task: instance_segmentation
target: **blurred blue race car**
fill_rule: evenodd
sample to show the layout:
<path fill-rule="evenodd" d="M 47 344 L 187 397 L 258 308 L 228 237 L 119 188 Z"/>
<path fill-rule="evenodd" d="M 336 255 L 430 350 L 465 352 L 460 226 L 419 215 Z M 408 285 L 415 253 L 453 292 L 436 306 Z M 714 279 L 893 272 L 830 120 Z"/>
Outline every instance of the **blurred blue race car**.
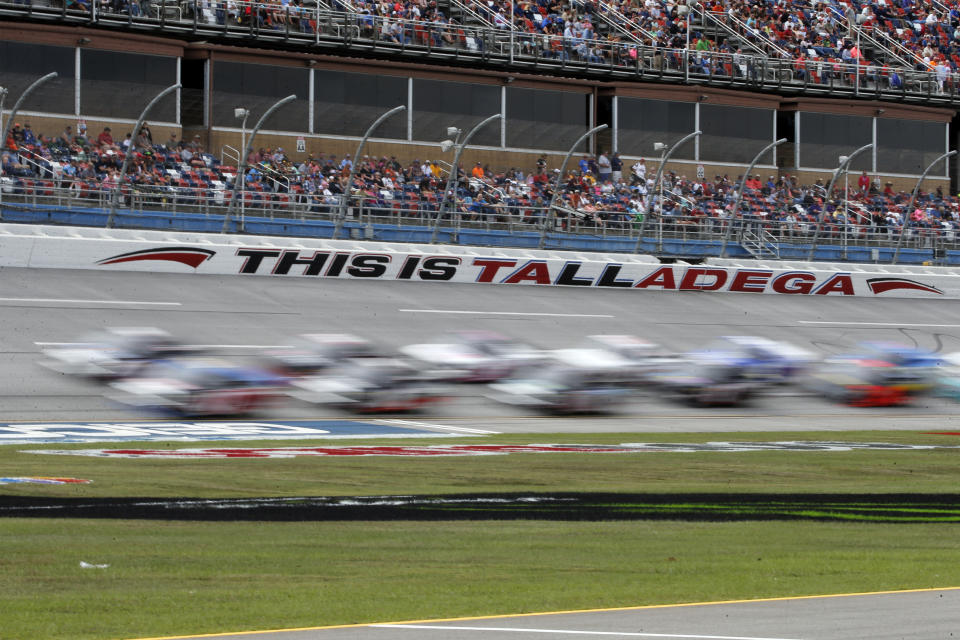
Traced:
<path fill-rule="evenodd" d="M 238 365 L 212 358 L 182 358 L 159 361 L 148 366 L 141 375 L 112 383 L 112 399 L 133 407 L 185 416 L 242 416 L 267 407 L 281 397 L 280 391 L 287 381 L 283 378 L 262 370 Z"/>
<path fill-rule="evenodd" d="M 688 354 L 694 359 L 703 363 L 713 362 L 738 368 L 740 377 L 744 380 L 762 384 L 781 384 L 791 382 L 808 369 L 814 360 L 814 354 L 785 342 L 776 341 L 757 336 L 723 336 L 703 348 Z"/>

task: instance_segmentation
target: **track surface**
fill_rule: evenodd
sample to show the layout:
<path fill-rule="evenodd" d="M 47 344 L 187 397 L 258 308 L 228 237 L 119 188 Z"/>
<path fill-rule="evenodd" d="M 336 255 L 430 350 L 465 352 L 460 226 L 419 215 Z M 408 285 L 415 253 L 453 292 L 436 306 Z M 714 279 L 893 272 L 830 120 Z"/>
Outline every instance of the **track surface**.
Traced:
<path fill-rule="evenodd" d="M 108 326 L 160 326 L 196 345 L 281 345 L 303 332 L 354 332 L 391 347 L 439 339 L 445 330 L 456 328 L 495 329 L 546 348 L 575 346 L 591 333 L 634 333 L 679 350 L 698 347 L 717 335 L 744 334 L 787 340 L 823 355 L 844 352 L 862 340 L 892 340 L 943 352 L 960 351 L 960 301 L 834 298 L 492 286 L 344 281 L 335 280 L 3 269 L 0 273 L 0 408 L 0 421 L 92 421 L 129 420 L 139 416 L 104 399 L 99 388 L 52 373 L 36 365 L 44 342 L 70 342 L 88 332 Z M 224 638 L 264 637 L 273 640 L 397 640 L 429 638 L 448 640 L 519 640 L 534 637 L 619 637 L 862 640 L 949 638 L 960 629 L 960 590 L 603 611 L 459 621 L 217 636 Z M 622 432 L 871 429 L 960 429 L 956 405 L 934 400 L 900 411 L 855 410 L 787 392 L 761 399 L 750 409 L 693 410 L 645 397 L 613 416 L 559 419 L 525 415 L 482 399 L 479 389 L 468 390 L 449 404 L 414 420 L 505 432 Z M 290 405 L 269 415 L 274 418 L 328 417 L 334 414 L 310 407 Z M 242 358 L 250 349 L 224 347 L 226 353 Z"/>
<path fill-rule="evenodd" d="M 591 333 L 634 333 L 681 351 L 703 345 L 719 334 L 759 335 L 786 340 L 821 354 L 843 353 L 863 340 L 890 340 L 945 352 L 960 351 L 960 300 L 857 298 L 636 291 L 569 288 L 345 281 L 302 278 L 215 276 L 9 269 L 0 272 L 0 316 L 4 330 L 0 338 L 0 401 L 2 421 L 67 420 L 71 421 L 122 420 L 144 417 L 104 399 L 99 388 L 49 372 L 36 365 L 42 346 L 36 343 L 74 341 L 87 332 L 108 326 L 159 326 L 194 344 L 231 345 L 223 351 L 238 358 L 253 351 L 235 345 L 281 345 L 303 332 L 354 332 L 391 347 L 417 342 L 441 340 L 445 330 L 456 328 L 494 329 L 546 348 L 577 346 Z M 960 427 L 956 404 L 928 399 L 918 406 L 897 410 L 856 410 L 786 391 L 759 400 L 750 408 L 699 410 L 642 397 L 610 417 L 545 418 L 494 404 L 481 397 L 482 387 L 468 387 L 449 403 L 412 419 L 503 432 L 620 432 L 868 429 L 935 429 Z M 338 414 L 292 403 L 269 414 L 274 418 L 330 417 Z"/>
<path fill-rule="evenodd" d="M 259 639 L 282 640 L 533 640 L 539 638 L 563 638 L 587 640 L 594 638 L 639 638 L 739 640 L 901 640 L 905 638 L 933 640 L 954 638 L 960 623 L 960 589 L 927 591 L 659 607 L 431 622 L 427 621 L 389 625 L 368 625 L 334 629 L 313 629 L 211 636 L 227 640 Z"/>

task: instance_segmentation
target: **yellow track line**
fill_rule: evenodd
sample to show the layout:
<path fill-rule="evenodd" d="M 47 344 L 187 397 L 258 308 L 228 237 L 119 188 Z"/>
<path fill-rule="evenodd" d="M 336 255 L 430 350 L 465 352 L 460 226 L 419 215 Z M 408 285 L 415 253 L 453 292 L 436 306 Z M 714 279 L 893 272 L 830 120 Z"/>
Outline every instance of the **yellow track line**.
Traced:
<path fill-rule="evenodd" d="M 865 592 L 782 597 L 670 604 L 630 606 L 606 608 L 492 615 L 388 622 L 373 622 L 338 625 L 252 631 L 228 632 L 196 635 L 141 638 L 134 640 L 182 640 L 190 638 L 211 638 L 271 633 L 313 631 L 367 627 L 373 625 L 402 625 L 469 621 L 570 614 L 595 613 L 704 606 L 815 599 L 915 593 L 960 590 L 960 586 L 955 587 L 927 588 Z"/>

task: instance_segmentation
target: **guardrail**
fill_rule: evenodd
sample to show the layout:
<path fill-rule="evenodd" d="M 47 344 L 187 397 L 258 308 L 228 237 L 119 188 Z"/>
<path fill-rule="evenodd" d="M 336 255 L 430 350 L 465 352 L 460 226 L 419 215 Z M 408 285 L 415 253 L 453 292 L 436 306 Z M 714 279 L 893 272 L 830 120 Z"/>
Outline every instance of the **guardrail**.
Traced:
<path fill-rule="evenodd" d="M 841 261 L 921 263 L 960 264 L 960 238 L 955 228 L 934 227 L 932 223 L 909 222 L 907 228 L 874 224 L 868 218 L 859 223 L 830 218 L 820 223 L 819 235 L 814 217 L 747 216 L 735 218 L 660 214 L 654 211 L 647 223 L 643 239 L 637 242 L 640 229 L 638 214 L 630 211 L 609 211 L 558 206 L 553 217 L 547 216 L 545 208 L 508 201 L 480 203 L 458 200 L 440 222 L 442 242 L 483 245 L 536 247 L 542 235 L 547 247 L 622 252 L 638 251 L 659 256 L 805 259 L 812 242 L 818 259 Z M 109 209 L 112 187 L 74 179 L 67 188 L 57 180 L 15 181 L 7 177 L 1 184 L 0 213 L 4 221 L 65 223 L 95 226 L 106 224 L 99 214 Z M 188 218 L 205 230 L 219 229 L 232 193 L 227 186 L 218 189 L 126 184 L 120 195 L 125 227 L 180 228 Z M 243 204 L 234 230 L 243 233 L 252 226 L 272 225 L 289 235 L 332 236 L 339 209 L 339 197 L 312 193 L 253 191 L 239 191 Z M 427 242 L 441 206 L 435 198 L 384 199 L 384 194 L 363 194 L 349 202 L 344 232 L 356 237 L 403 240 L 413 238 Z"/>
<path fill-rule="evenodd" d="M 312 7 L 244 1 L 211 3 L 207 0 L 150 0 L 148 12 L 141 12 L 138 2 L 93 4 L 86 0 L 58 0 L 57 7 L 1 0 L 0 14 L 35 20 L 217 38 L 257 39 L 272 46 L 280 41 L 286 45 L 399 55 L 432 56 L 438 61 L 463 58 L 500 65 L 512 62 L 514 68 L 551 69 L 600 77 L 637 77 L 723 86 L 741 86 L 811 94 L 851 95 L 940 104 L 954 103 L 960 96 L 960 74 L 887 67 L 876 64 L 845 64 L 822 59 L 795 60 L 753 55 L 671 49 L 613 40 L 584 40 L 543 33 L 514 32 L 446 21 L 426 21 L 326 9 L 318 4 Z"/>

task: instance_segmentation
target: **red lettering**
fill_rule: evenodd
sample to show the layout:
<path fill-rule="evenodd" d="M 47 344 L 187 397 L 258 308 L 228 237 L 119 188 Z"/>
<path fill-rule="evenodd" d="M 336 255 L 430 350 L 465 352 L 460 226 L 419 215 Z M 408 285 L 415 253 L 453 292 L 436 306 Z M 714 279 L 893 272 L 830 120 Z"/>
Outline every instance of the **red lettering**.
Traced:
<path fill-rule="evenodd" d="M 675 277 L 672 266 L 664 266 L 639 281 L 634 288 L 660 287 L 664 289 L 676 289 Z"/>
<path fill-rule="evenodd" d="M 732 292 L 755 292 L 762 293 L 766 286 L 767 282 L 774 272 L 770 271 L 738 271 L 735 275 L 729 289 Z"/>
<path fill-rule="evenodd" d="M 839 293 L 842 295 L 855 295 L 854 292 L 852 280 L 849 274 L 839 273 L 832 276 L 815 290 L 813 294 L 820 295 L 827 295 L 831 293 Z"/>
<path fill-rule="evenodd" d="M 509 284 L 517 284 L 524 281 L 531 281 L 537 284 L 551 284 L 551 280 L 547 265 L 544 261 L 531 261 L 517 270 L 505 279 L 502 283 Z"/>
<path fill-rule="evenodd" d="M 728 273 L 725 269 L 709 268 L 696 268 L 692 267 L 688 268 L 680 284 L 679 290 L 692 290 L 713 291 L 721 289 L 726 282 Z M 706 283 L 703 279 L 698 283 L 698 279 L 705 278 L 714 278 L 713 282 Z"/>
<path fill-rule="evenodd" d="M 771 286 L 773 292 L 785 294 L 809 294 L 813 288 L 816 278 L 813 274 L 805 273 L 788 272 L 778 276 L 772 281 Z"/>
<path fill-rule="evenodd" d="M 501 260 L 481 258 L 474 258 L 472 265 L 483 267 L 476 281 L 483 283 L 488 283 L 493 282 L 499 269 L 506 267 L 515 267 L 517 260 Z"/>

